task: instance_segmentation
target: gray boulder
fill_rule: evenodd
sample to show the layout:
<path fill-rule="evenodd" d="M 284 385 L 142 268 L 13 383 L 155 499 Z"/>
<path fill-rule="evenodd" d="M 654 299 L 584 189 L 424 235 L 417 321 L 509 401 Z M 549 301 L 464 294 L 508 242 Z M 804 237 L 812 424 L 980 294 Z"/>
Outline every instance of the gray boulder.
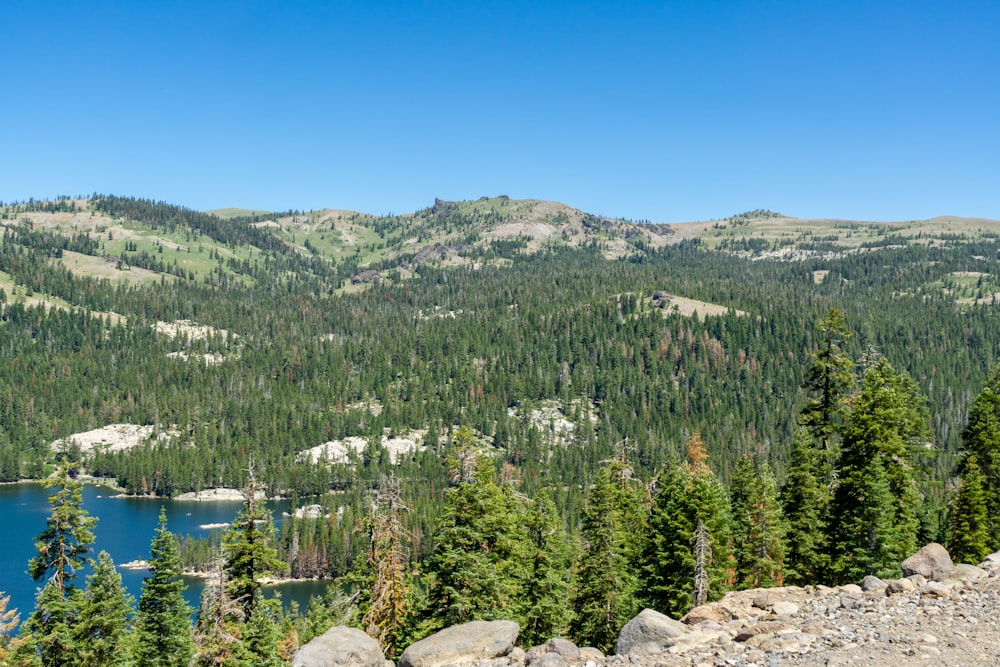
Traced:
<path fill-rule="evenodd" d="M 616 646 L 616 653 L 623 656 L 634 654 L 651 654 L 660 653 L 671 646 L 677 638 L 686 633 L 690 629 L 686 625 L 652 609 L 645 609 L 624 626 L 620 632 Z"/>
<path fill-rule="evenodd" d="M 549 652 L 558 654 L 568 662 L 572 662 L 577 661 L 580 657 L 580 649 L 570 640 L 562 638 L 552 638 L 545 645 Z"/>
<path fill-rule="evenodd" d="M 399 667 L 443 667 L 451 665 L 475 664 L 484 660 L 489 660 L 508 655 L 511 651 L 519 633 L 519 625 L 512 621 L 498 620 L 496 621 L 475 621 L 447 628 L 413 644 L 406 649 L 400 658 Z"/>
<path fill-rule="evenodd" d="M 383 652 L 377 641 L 358 629 L 338 625 L 310 641 L 299 649 L 292 661 L 292 667 L 384 667 L 386 660 Z"/>
<path fill-rule="evenodd" d="M 568 663 L 560 654 L 552 652 L 548 652 L 543 654 L 536 660 L 531 663 L 532 667 L 567 667 Z"/>
<path fill-rule="evenodd" d="M 947 582 L 951 581 L 962 582 L 969 582 L 978 580 L 988 576 L 988 572 L 976 566 L 968 564 L 960 564 L 947 567 L 943 567 L 935 569 L 932 576 L 933 580 L 939 582 Z"/>
<path fill-rule="evenodd" d="M 865 592 L 877 592 L 884 591 L 887 585 L 885 581 L 873 575 L 867 575 L 864 579 L 861 585 L 862 590 Z"/>
<path fill-rule="evenodd" d="M 931 577 L 934 571 L 939 568 L 952 567 L 953 562 L 947 551 L 940 543 L 930 543 L 902 562 L 901 567 L 904 576 L 919 574 L 927 578 Z"/>

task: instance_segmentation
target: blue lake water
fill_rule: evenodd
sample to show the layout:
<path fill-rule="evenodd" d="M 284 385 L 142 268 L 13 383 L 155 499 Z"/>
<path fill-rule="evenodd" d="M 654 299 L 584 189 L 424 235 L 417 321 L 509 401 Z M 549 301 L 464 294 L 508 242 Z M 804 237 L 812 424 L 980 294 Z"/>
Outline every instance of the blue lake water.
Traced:
<path fill-rule="evenodd" d="M 241 508 L 242 502 L 208 501 L 177 501 L 143 498 L 112 498 L 117 492 L 110 488 L 88 484 L 83 486 L 83 507 L 90 515 L 98 517 L 93 557 L 101 550 L 108 551 L 116 564 L 149 559 L 149 547 L 157 527 L 160 508 L 166 508 L 168 528 L 174 534 L 207 535 L 210 529 L 203 526 L 231 522 Z M 33 581 L 26 573 L 28 562 L 35 554 L 34 540 L 45 528 L 50 509 L 47 498 L 57 489 L 46 489 L 38 484 L 0 485 L 0 524 L 5 541 L 0 551 L 0 590 L 11 597 L 9 606 L 20 610 L 22 622 L 34 608 L 34 598 L 40 584 Z M 285 603 L 296 599 L 304 610 L 310 596 L 323 594 L 327 582 L 305 581 L 278 585 L 264 589 L 269 597 L 279 590 Z M 142 581 L 149 572 L 120 569 L 124 585 L 137 600 L 140 594 Z M 187 578 L 188 588 L 186 599 L 197 609 L 203 582 L 197 578 Z M 276 525 L 282 520 L 281 512 L 288 511 L 288 501 L 267 503 L 274 513 Z M 85 585 L 85 572 L 80 572 L 75 583 L 81 590 Z"/>

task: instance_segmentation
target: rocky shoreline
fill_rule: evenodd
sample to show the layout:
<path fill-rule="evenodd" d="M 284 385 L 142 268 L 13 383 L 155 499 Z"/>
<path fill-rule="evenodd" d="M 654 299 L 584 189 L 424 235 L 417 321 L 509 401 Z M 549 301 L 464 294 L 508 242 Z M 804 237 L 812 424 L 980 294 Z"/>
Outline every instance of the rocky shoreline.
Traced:
<path fill-rule="evenodd" d="M 890 580 L 867 577 L 860 585 L 787 587 L 730 592 L 720 600 L 691 610 L 680 622 L 647 608 L 622 628 L 614 655 L 604 655 L 595 649 L 577 647 L 570 641 L 558 638 L 527 650 L 516 647 L 517 625 L 509 621 L 479 621 L 449 628 L 409 647 L 400 658 L 399 667 L 443 667 L 447 665 L 485 667 L 773 667 L 784 665 L 887 665 L 909 667 L 945 664 L 954 667 L 1000 664 L 1000 553 L 993 554 L 978 566 L 953 564 L 941 545 L 929 545 L 902 564 L 905 578 Z M 325 665 L 384 667 L 386 663 L 376 642 L 357 630 L 349 642 L 341 629 L 335 627 L 337 641 L 324 643 L 325 634 L 301 648 L 293 663 L 294 667 L 318 667 Z M 354 656 L 346 661 L 342 652 L 350 650 Z M 365 643 L 368 653 L 358 647 Z"/>

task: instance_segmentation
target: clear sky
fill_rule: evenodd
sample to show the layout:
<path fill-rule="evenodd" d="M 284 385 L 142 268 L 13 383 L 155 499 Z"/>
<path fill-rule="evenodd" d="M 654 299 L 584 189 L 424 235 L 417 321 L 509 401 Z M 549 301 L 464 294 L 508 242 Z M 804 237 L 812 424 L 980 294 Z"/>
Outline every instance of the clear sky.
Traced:
<path fill-rule="evenodd" d="M 202 210 L 230 206 L 276 210 L 334 207 L 381 213 L 414 211 L 442 199 L 473 199 L 487 195 L 558 200 L 592 213 L 661 222 L 719 218 L 759 207 L 804 217 L 905 220 L 946 214 L 1000 218 L 1000 1 L 909 0 L 578 2 L 268 2 L 5 1 L 0 14 L 0 199 L 6 201 L 100 192 L 153 198 Z"/>

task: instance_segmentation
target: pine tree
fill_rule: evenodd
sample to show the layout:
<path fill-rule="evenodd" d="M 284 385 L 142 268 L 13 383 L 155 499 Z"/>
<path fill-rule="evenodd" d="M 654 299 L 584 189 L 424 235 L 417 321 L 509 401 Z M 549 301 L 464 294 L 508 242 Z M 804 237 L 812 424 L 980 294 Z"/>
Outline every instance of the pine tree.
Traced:
<path fill-rule="evenodd" d="M 828 487 L 821 483 L 820 453 L 814 446 L 812 439 L 806 431 L 800 428 L 795 432 L 790 465 L 787 471 L 781 498 L 787 525 L 786 580 L 793 585 L 817 584 L 823 581 L 828 563 L 828 547 L 827 518 L 831 496 Z"/>
<path fill-rule="evenodd" d="M 569 574 L 569 549 L 559 513 L 547 492 L 543 490 L 538 493 L 531 505 L 526 518 L 530 549 L 523 571 L 524 585 L 521 639 L 527 645 L 540 644 L 550 638 L 563 635 L 568 628 L 572 613 L 567 601 L 570 589 Z"/>
<path fill-rule="evenodd" d="M 59 486 L 59 490 L 49 498 L 51 509 L 46 528 L 34 542 L 38 555 L 29 562 L 28 574 L 36 581 L 47 580 L 61 595 L 69 587 L 77 572 L 82 566 L 94 540 L 93 529 L 97 521 L 82 508 L 82 487 L 80 483 L 70 479 L 67 468 L 61 468 L 55 477 L 43 483 L 46 487 Z"/>
<path fill-rule="evenodd" d="M 82 488 L 79 482 L 70 479 L 66 468 L 61 468 L 53 479 L 47 481 L 45 486 L 60 486 L 59 490 L 48 499 L 52 509 L 45 529 L 34 542 L 39 555 L 30 560 L 28 572 L 35 581 L 47 580 L 37 597 L 35 609 L 23 626 L 26 637 L 24 649 L 37 655 L 43 667 L 69 665 L 77 649 L 74 638 L 74 627 L 79 621 L 84 599 L 82 593 L 72 583 L 94 540 L 93 529 L 97 520 L 82 509 Z"/>
<path fill-rule="evenodd" d="M 982 475 L 982 482 L 987 512 L 989 539 L 988 546 L 991 551 L 1000 549 L 1000 364 L 998 364 L 969 408 L 968 422 L 963 432 L 964 447 L 969 454 L 975 456 Z M 966 460 L 965 474 L 968 474 L 968 460 Z"/>
<path fill-rule="evenodd" d="M 571 625 L 571 635 L 578 644 L 594 646 L 607 652 L 613 647 L 620 629 L 637 611 L 636 595 L 638 580 L 629 557 L 629 527 L 622 512 L 622 488 L 613 482 L 609 468 L 605 467 L 598 471 L 593 486 L 588 493 L 583 518 L 584 549 L 576 568 L 576 585 L 571 604 L 576 616 Z"/>
<path fill-rule="evenodd" d="M 8 664 L 12 656 L 17 650 L 21 642 L 13 636 L 20 621 L 20 615 L 16 609 L 7 609 L 11 598 L 0 592 L 0 665 L 4 665 Z"/>
<path fill-rule="evenodd" d="M 811 356 L 812 362 L 806 373 L 803 387 L 813 394 L 801 412 L 799 423 L 805 426 L 820 445 L 821 451 L 826 452 L 824 464 L 832 464 L 834 453 L 833 439 L 842 411 L 842 400 L 854 382 L 853 363 L 843 350 L 843 345 L 851 338 L 843 312 L 832 307 L 827 316 L 817 327 L 820 337 L 820 346 Z"/>
<path fill-rule="evenodd" d="M 854 581 L 857 575 L 889 576 L 897 571 L 897 564 L 915 551 L 920 523 L 919 509 L 922 504 L 917 484 L 917 474 L 911 462 L 914 452 L 925 448 L 928 435 L 926 407 L 909 375 L 898 373 L 882 356 L 869 364 L 863 378 L 860 392 L 854 397 L 844 430 L 842 451 L 838 462 L 839 482 L 832 507 L 831 528 L 835 537 L 833 569 L 840 581 Z M 888 529 L 882 525 L 890 521 Z"/>
<path fill-rule="evenodd" d="M 679 617 L 691 608 L 698 597 L 717 599 L 730 587 L 733 579 L 732 546 L 729 500 L 724 489 L 706 462 L 707 455 L 701 437 L 696 433 L 688 442 L 688 463 L 675 465 L 660 475 L 643 556 L 643 603 L 659 611 Z M 699 536 L 699 522 L 703 526 Z"/>
<path fill-rule="evenodd" d="M 507 487 L 496 484 L 492 463 L 475 452 L 471 438 L 460 429 L 458 435 L 456 465 L 452 465 L 453 477 L 458 483 L 446 491 L 445 508 L 434 538 L 434 551 L 426 563 L 427 608 L 424 632 L 469 621 L 516 617 L 518 600 L 522 592 L 519 575 L 526 551 L 526 535 L 523 529 L 523 508 Z"/>
<path fill-rule="evenodd" d="M 373 507 L 369 520 L 371 541 L 361 580 L 359 610 L 362 615 L 361 624 L 364 631 L 379 642 L 387 656 L 395 656 L 401 648 L 400 643 L 408 618 L 411 599 L 408 555 L 405 550 L 401 514 L 406 509 L 403 505 L 397 478 L 393 475 L 382 484 L 377 502 Z"/>
<path fill-rule="evenodd" d="M 282 639 L 283 617 L 280 598 L 269 598 L 261 601 L 254 606 L 253 613 L 243 628 L 242 644 L 247 656 L 245 664 L 249 667 L 281 667 L 285 664 L 279 656 L 279 645 Z"/>
<path fill-rule="evenodd" d="M 130 629 L 129 619 L 132 614 L 133 599 L 124 589 L 121 578 L 108 552 L 101 551 L 88 579 L 79 620 L 72 629 L 74 643 L 77 648 L 76 661 L 88 667 L 113 667 L 122 663 L 121 644 L 126 638 Z"/>
<path fill-rule="evenodd" d="M 991 552 L 990 541 L 990 523 L 985 488 L 985 478 L 976 454 L 970 454 L 963 462 L 963 474 L 951 508 L 948 548 L 949 553 L 956 562 L 971 563 L 979 563 Z"/>
<path fill-rule="evenodd" d="M 193 611 L 182 596 L 186 586 L 181 577 L 181 563 L 175 538 L 168 530 L 165 510 L 161 508 L 158 528 L 151 544 L 151 554 L 149 564 L 151 576 L 144 579 L 135 620 L 135 662 L 139 665 L 154 667 L 184 667 L 189 664 L 194 651 L 189 618 Z"/>
<path fill-rule="evenodd" d="M 831 541 L 833 549 L 832 573 L 837 582 L 857 582 L 867 575 L 889 578 L 897 576 L 900 562 L 896 521 L 896 507 L 882 457 L 874 456 L 865 461 L 864 467 L 851 467 L 843 471 L 834 506 L 835 520 Z"/>
<path fill-rule="evenodd" d="M 748 588 L 780 586 L 784 581 L 785 528 L 784 519 L 778 502 L 776 484 L 773 474 L 765 459 L 746 454 L 741 458 L 733 475 L 731 486 L 731 508 L 733 520 L 733 538 L 737 587 Z"/>
<path fill-rule="evenodd" d="M 242 607 L 244 621 L 252 615 L 264 576 L 287 571 L 287 563 L 277 556 L 275 533 L 272 517 L 260 499 L 261 488 L 257 481 L 252 459 L 248 472 L 248 482 L 243 491 L 244 505 L 223 537 L 222 550 L 227 577 L 227 595 Z"/>
<path fill-rule="evenodd" d="M 250 653 L 243 644 L 244 624 L 248 619 L 244 616 L 245 608 L 228 594 L 229 584 L 227 572 L 221 559 L 203 588 L 195 631 L 195 651 L 192 664 L 201 667 L 246 667 L 252 663 Z"/>

